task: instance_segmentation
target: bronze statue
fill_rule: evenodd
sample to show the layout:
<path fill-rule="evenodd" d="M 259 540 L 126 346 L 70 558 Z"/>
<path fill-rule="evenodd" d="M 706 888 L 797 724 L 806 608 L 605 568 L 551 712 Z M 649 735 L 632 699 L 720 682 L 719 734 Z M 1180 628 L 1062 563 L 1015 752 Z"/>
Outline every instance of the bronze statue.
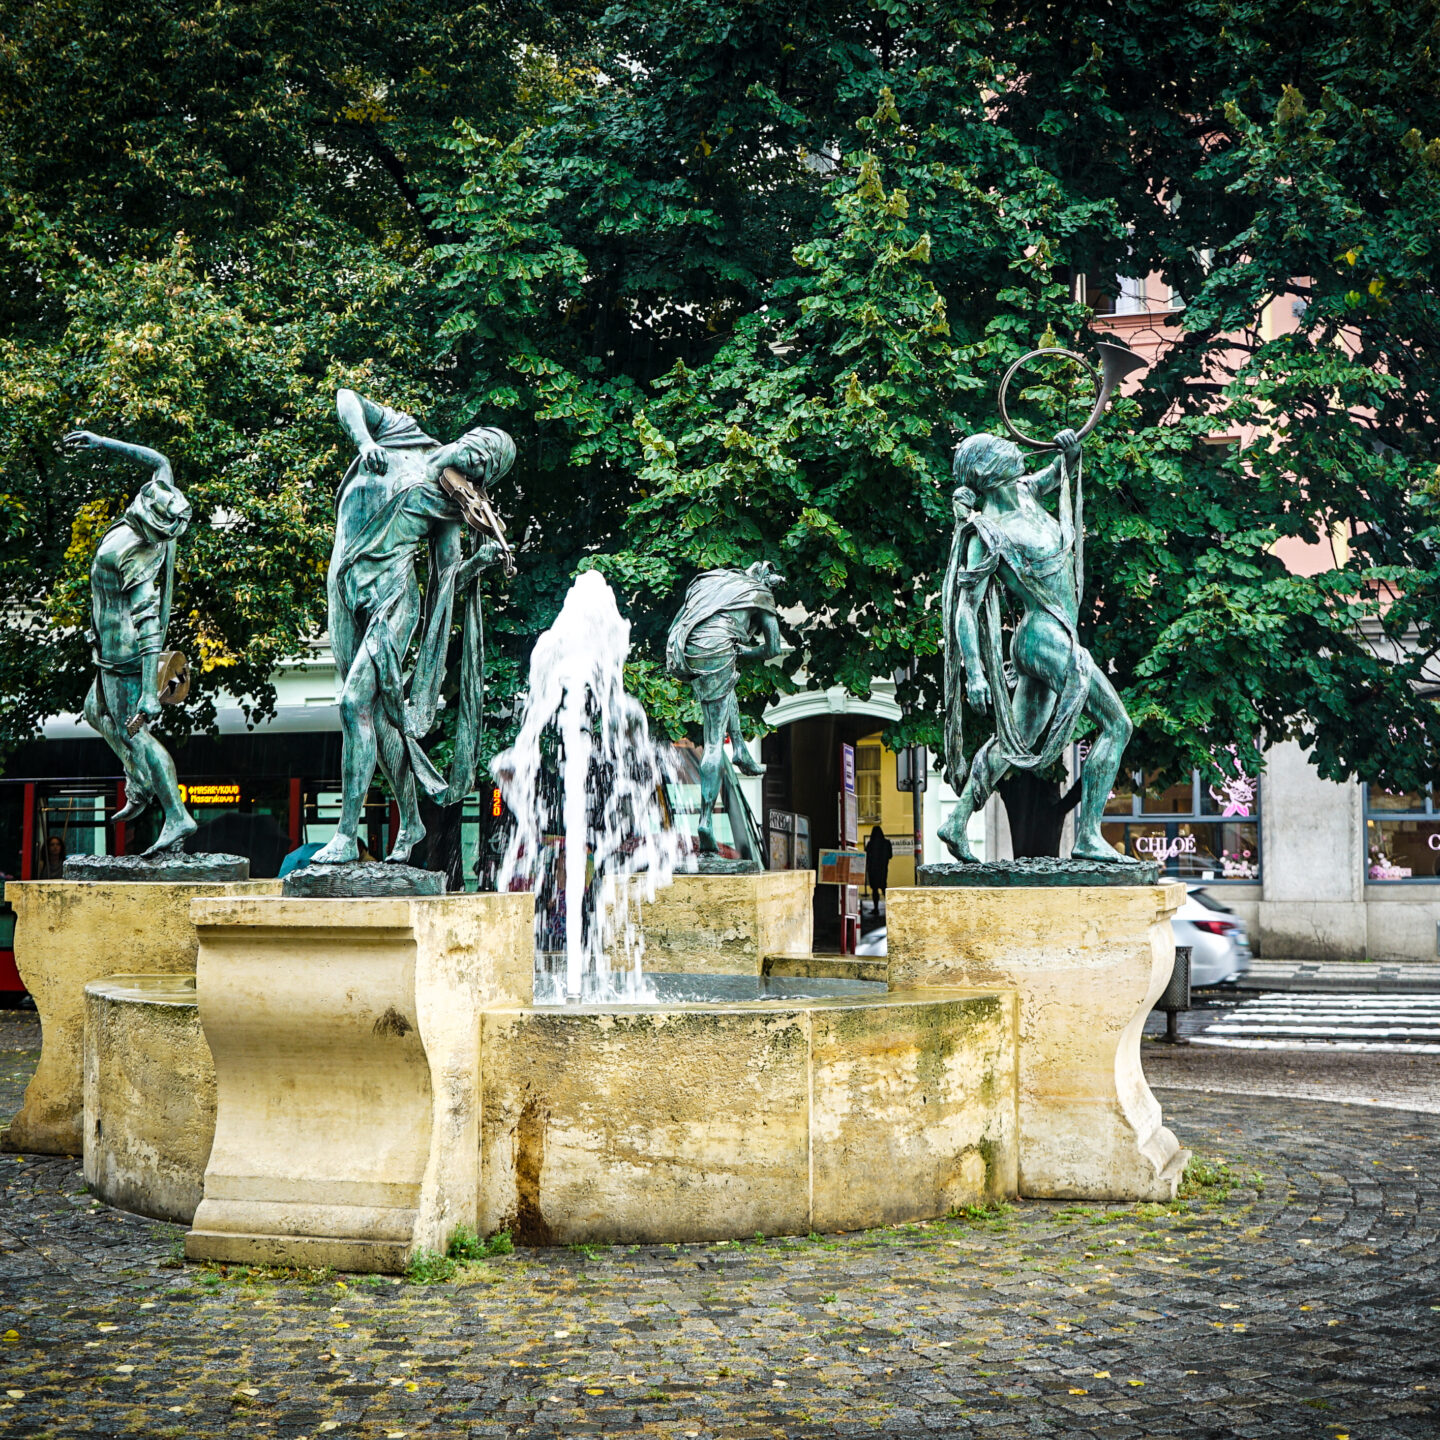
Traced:
<path fill-rule="evenodd" d="M 1101 818 L 1133 727 L 1115 688 L 1078 639 L 1077 626 L 1084 585 L 1081 439 L 1093 428 L 1120 379 L 1144 362 L 1121 347 L 1102 344 L 1103 381 L 1081 357 L 1059 350 L 1033 352 L 1011 366 L 1001 387 L 1000 412 L 1010 432 L 1036 448 L 1058 451 L 1053 462 L 1028 475 L 1021 450 L 1014 442 L 988 433 L 971 436 L 958 446 L 953 460 L 955 530 L 943 593 L 946 688 L 945 755 L 952 784 L 965 776 L 957 805 L 938 832 L 957 860 L 975 862 L 966 836 L 970 819 L 1010 768 L 1044 770 L 1059 759 L 1085 713 L 1098 730 L 1084 763 L 1072 858 L 1107 863 L 1133 863 L 1102 838 Z M 1065 355 L 1090 369 L 1099 391 L 1092 415 L 1079 433 L 1064 429 L 1049 443 L 1036 443 L 1015 430 L 1004 407 L 1005 390 L 1020 364 L 1044 354 Z M 965 762 L 962 712 L 967 701 L 980 715 L 994 709 L 995 733 Z M 1018 611 L 1006 657 L 1002 647 L 1001 590 Z M 1058 517 L 1040 505 L 1041 496 L 1058 491 Z"/>
<path fill-rule="evenodd" d="M 667 670 L 689 683 L 701 709 L 703 730 L 699 847 L 702 854 L 714 854 L 717 848 L 713 831 L 713 811 L 720 792 L 726 736 L 732 741 L 734 767 L 746 775 L 762 774 L 762 768 L 752 759 L 745 744 L 735 692 L 740 658 L 770 659 L 782 653 L 774 591 L 785 579 L 767 562 L 759 562 L 743 570 L 722 569 L 703 572 L 689 586 L 683 607 L 670 627 L 667 642 Z"/>
<path fill-rule="evenodd" d="M 183 655 L 164 650 L 172 599 L 176 543 L 191 520 L 191 507 L 173 481 L 169 459 L 155 450 L 77 430 L 64 438 L 70 448 L 107 450 L 150 466 L 152 473 L 122 516 L 103 536 L 91 566 L 92 630 L 88 632 L 97 673 L 84 703 L 85 720 L 104 737 L 121 762 L 126 780 L 126 804 L 112 819 L 126 821 L 157 802 L 163 814 L 162 830 L 146 857 L 179 847 L 198 827 L 180 799 L 173 759 L 149 730 L 164 703 L 176 703 L 188 693 L 189 678 Z"/>
<path fill-rule="evenodd" d="M 509 547 L 483 487 L 512 469 L 515 445 L 506 432 L 482 426 L 445 446 L 425 434 L 411 416 L 342 388 L 337 395 L 337 416 L 358 450 L 337 492 L 335 533 L 327 584 L 330 638 L 342 687 L 342 810 L 336 835 L 312 858 L 311 866 L 356 861 L 363 806 L 378 760 L 396 798 L 402 824 L 387 860 L 405 864 L 423 834 L 416 785 L 440 805 L 460 803 L 474 786 L 481 734 L 483 691 L 483 630 L 477 578 L 484 567 L 501 560 L 512 571 Z M 447 775 L 441 776 L 421 746 L 439 710 L 452 618 L 457 601 L 462 608 L 463 641 L 455 745 Z M 422 542 L 428 549 L 429 573 L 423 608 L 413 553 Z M 463 538 L 468 525 L 484 536 L 467 557 Z M 419 635 L 408 686 L 403 677 L 409 651 Z"/>

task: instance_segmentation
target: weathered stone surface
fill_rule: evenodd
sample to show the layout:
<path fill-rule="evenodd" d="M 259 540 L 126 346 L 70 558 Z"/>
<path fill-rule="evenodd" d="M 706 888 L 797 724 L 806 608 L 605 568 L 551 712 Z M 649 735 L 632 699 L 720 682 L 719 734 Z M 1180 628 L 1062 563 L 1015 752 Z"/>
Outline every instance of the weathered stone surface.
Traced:
<path fill-rule="evenodd" d="M 892 987 L 943 986 L 1014 989 L 1019 995 L 1018 1076 L 1020 1128 L 1020 1192 L 1027 1196 L 1120 1200 L 1173 1198 L 1188 1155 L 1167 1128 L 1141 1068 L 1140 1039 L 1146 1018 L 1170 975 L 1174 949 L 1169 919 L 1184 897 L 1184 886 L 1170 883 L 1154 887 L 919 888 L 890 890 L 887 901 L 889 980 Z"/>
<path fill-rule="evenodd" d="M 710 854 L 697 856 L 697 873 L 704 875 L 746 875 L 762 873 L 763 869 L 759 861 L 751 859 L 732 859 Z"/>
<path fill-rule="evenodd" d="M 1049 857 L 1031 857 L 1026 859 L 998 860 L 976 864 L 951 862 L 923 865 L 918 868 L 917 883 L 921 886 L 984 887 L 1080 886 L 1089 887 L 1107 887 L 1158 884 L 1159 866 L 1152 862 L 1107 863 L 1093 860 Z"/>
<path fill-rule="evenodd" d="M 84 882 L 62 881 L 6 882 L 5 896 L 16 912 L 15 951 L 17 968 L 39 1011 L 43 1033 L 43 1052 L 21 1109 L 12 1120 L 5 1143 L 11 1149 L 29 1153 L 82 1154 L 85 984 L 116 973 L 194 973 L 197 942 L 188 907 L 195 896 L 264 895 L 278 892 L 278 879 L 221 883 Z"/>
<path fill-rule="evenodd" d="M 376 862 L 307 866 L 293 871 L 282 881 L 282 895 L 287 898 L 369 898 L 442 896 L 445 892 L 444 872 L 426 870 L 408 865 Z"/>
<path fill-rule="evenodd" d="M 85 986 L 84 1173 L 90 1192 L 109 1204 L 149 1217 L 189 1224 L 203 1193 L 203 1179 L 215 1127 L 215 1072 L 201 1029 L 194 976 L 112 976 Z"/>
<path fill-rule="evenodd" d="M 480 1220 L 483 1229 L 511 1228 L 524 1243 L 717 1240 L 920 1219 L 1015 1192 L 1013 997 L 929 995 L 867 999 L 612 1010 L 593 1008 L 491 1011 L 482 1020 L 485 1083 Z"/>
<path fill-rule="evenodd" d="M 533 971 L 532 896 L 517 894 L 470 894 L 418 899 L 294 899 L 197 901 L 192 913 L 200 939 L 197 978 L 200 1017 L 217 1072 L 217 1119 L 203 1196 L 185 1245 L 190 1257 L 253 1264 L 298 1264 L 366 1271 L 402 1271 L 417 1248 L 442 1250 L 455 1227 L 475 1221 L 479 1159 L 480 1011 L 486 1003 L 527 1003 Z"/>
<path fill-rule="evenodd" d="M 215 883 L 244 881 L 249 879 L 249 857 L 221 852 L 192 854 L 180 851 L 167 851 L 153 856 L 136 855 L 116 856 L 69 856 L 64 862 L 64 880 L 71 882 Z"/>
<path fill-rule="evenodd" d="M 642 907 L 641 919 L 645 940 L 644 967 L 653 972 L 759 974 L 764 957 L 774 955 L 809 955 L 813 947 L 813 871 L 764 871 L 747 875 L 682 874 Z"/>

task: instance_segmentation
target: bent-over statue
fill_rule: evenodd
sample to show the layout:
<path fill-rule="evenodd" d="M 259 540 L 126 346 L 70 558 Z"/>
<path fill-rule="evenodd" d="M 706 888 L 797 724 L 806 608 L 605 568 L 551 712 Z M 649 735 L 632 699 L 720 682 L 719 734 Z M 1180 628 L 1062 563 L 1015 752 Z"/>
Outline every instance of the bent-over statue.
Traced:
<path fill-rule="evenodd" d="M 149 858 L 182 845 L 198 826 L 181 801 L 173 759 L 148 727 L 160 715 L 162 702 L 183 699 L 189 685 L 183 657 L 164 650 L 173 593 L 176 542 L 191 522 L 191 506 L 173 481 L 170 461 L 156 450 L 80 430 L 64 437 L 68 448 L 109 451 L 149 466 L 153 472 L 122 515 L 104 534 L 91 566 L 92 629 L 87 633 L 97 674 L 83 704 L 86 721 L 104 737 L 124 767 L 127 801 L 112 819 L 126 821 L 158 803 L 164 817 L 160 835 L 144 854 Z"/>
<path fill-rule="evenodd" d="M 416 785 L 439 805 L 459 804 L 474 786 L 481 735 L 483 696 L 483 633 L 478 577 L 483 568 L 502 559 L 509 569 L 510 552 L 483 487 L 510 471 L 516 454 L 511 436 L 495 428 L 477 427 L 446 446 L 425 434 L 411 416 L 342 388 L 336 397 L 339 421 L 358 449 L 337 493 L 335 533 L 327 583 L 330 637 L 342 686 L 339 705 L 342 728 L 342 809 L 337 832 L 309 863 L 317 866 L 355 861 L 365 798 L 379 763 L 396 798 L 401 822 L 388 861 L 405 864 L 424 834 Z M 461 606 L 463 638 L 455 745 L 448 773 L 442 777 L 422 747 L 440 705 L 453 613 Z M 422 543 L 428 548 L 429 574 L 422 608 L 414 552 Z M 466 555 L 467 525 L 486 536 Z M 418 633 L 409 686 L 402 676 Z"/>
<path fill-rule="evenodd" d="M 1078 639 L 1077 625 L 1083 582 L 1083 538 L 1069 484 L 1080 462 L 1080 439 L 1072 429 L 1055 436 L 1056 458 L 1042 469 L 1027 475 L 1021 450 L 1014 442 L 988 433 L 970 436 L 957 447 L 953 467 L 956 526 L 943 593 L 946 687 L 945 759 L 952 785 L 966 774 L 962 719 L 965 702 L 981 715 L 993 709 L 996 732 L 974 753 L 955 808 L 939 835 L 958 861 L 975 861 L 966 836 L 970 819 L 1010 769 L 1045 770 L 1061 756 L 1083 714 L 1089 715 L 1099 730 L 1083 765 L 1073 858 L 1111 863 L 1133 863 L 1103 840 L 1100 820 L 1133 728 L 1117 692 Z M 1002 647 L 1001 590 L 1020 612 L 1010 639 L 1008 662 Z M 1041 506 L 1040 496 L 1059 490 L 1058 519 Z"/>
<path fill-rule="evenodd" d="M 725 738 L 731 738 L 734 768 L 747 775 L 759 775 L 763 769 L 752 758 L 745 744 L 735 692 L 740 658 L 771 659 L 782 651 L 774 591 L 785 579 L 767 562 L 758 562 L 745 570 L 719 569 L 701 573 L 690 584 L 681 610 L 670 627 L 667 640 L 667 669 L 678 678 L 688 681 L 701 708 L 703 729 L 699 847 L 701 854 L 714 854 L 717 849 L 713 828 L 713 811 L 721 789 Z"/>

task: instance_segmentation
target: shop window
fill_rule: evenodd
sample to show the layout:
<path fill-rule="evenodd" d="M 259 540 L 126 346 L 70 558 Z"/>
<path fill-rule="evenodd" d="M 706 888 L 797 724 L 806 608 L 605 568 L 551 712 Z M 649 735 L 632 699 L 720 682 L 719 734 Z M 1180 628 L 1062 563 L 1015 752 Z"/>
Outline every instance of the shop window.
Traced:
<path fill-rule="evenodd" d="M 856 749 L 856 789 L 858 809 L 858 821 L 861 826 L 871 826 L 882 823 L 882 790 L 881 781 L 882 747 L 878 744 L 859 744 Z"/>
<path fill-rule="evenodd" d="M 1434 881 L 1440 874 L 1440 813 L 1433 791 L 1401 792 L 1368 785 L 1364 786 L 1366 838 L 1366 879 L 1370 884 L 1419 880 Z"/>
<path fill-rule="evenodd" d="M 1106 839 L 1128 856 L 1159 863 L 1163 874 L 1191 882 L 1236 881 L 1254 883 L 1260 877 L 1259 783 L 1236 766 L 1222 783 L 1213 782 L 1196 771 L 1183 781 L 1169 782 L 1137 774 L 1122 778 L 1107 800 L 1101 829 Z"/>

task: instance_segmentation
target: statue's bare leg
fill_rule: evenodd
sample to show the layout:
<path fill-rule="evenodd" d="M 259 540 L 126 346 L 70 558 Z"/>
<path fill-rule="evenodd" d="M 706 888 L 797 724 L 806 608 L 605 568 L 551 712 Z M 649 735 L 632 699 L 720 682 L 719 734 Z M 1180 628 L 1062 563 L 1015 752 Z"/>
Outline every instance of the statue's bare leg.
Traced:
<path fill-rule="evenodd" d="M 737 771 L 748 776 L 758 776 L 764 773 L 764 767 L 754 760 L 745 741 L 737 700 L 733 692 L 728 698 L 726 721 L 727 733 L 732 745 L 732 763 Z"/>
<path fill-rule="evenodd" d="M 1076 837 L 1072 852 L 1075 857 L 1112 862 L 1129 860 L 1103 838 L 1101 827 L 1105 803 L 1113 790 L 1126 747 L 1133 731 L 1133 725 L 1110 681 L 1097 670 L 1092 676 L 1086 711 L 1098 725 L 1098 734 L 1087 755 L 1081 774 L 1081 799 L 1076 818 Z"/>
<path fill-rule="evenodd" d="M 111 717 L 102 697 L 102 679 L 98 674 L 85 698 L 83 712 L 87 723 L 103 737 L 122 764 L 126 783 L 126 800 L 124 806 L 110 817 L 111 823 L 128 820 L 143 812 L 153 799 L 146 783 L 137 772 L 132 752 L 130 737 Z M 123 688 L 112 682 L 111 689 L 113 693 Z"/>
<path fill-rule="evenodd" d="M 713 832 L 714 808 L 720 792 L 724 754 L 723 744 L 726 731 L 730 697 L 722 700 L 706 700 L 701 702 L 704 747 L 700 764 L 701 782 L 700 815 L 698 831 L 699 850 L 703 855 L 716 853 L 717 847 Z"/>
<path fill-rule="evenodd" d="M 384 715 L 377 715 L 376 720 L 379 765 L 395 797 L 400 817 L 400 831 L 392 840 L 392 848 L 386 858 L 389 863 L 408 863 L 414 847 L 424 839 L 426 832 L 420 816 L 416 784 L 402 735 Z"/>
<path fill-rule="evenodd" d="M 1133 727 L 1112 684 L 1097 668 L 1093 668 L 1085 711 L 1096 722 L 1099 732 L 1082 770 L 1081 802 L 1076 820 L 1076 838 L 1071 854 L 1076 858 L 1124 864 L 1127 859 L 1104 840 L 1100 829 L 1104 805 L 1113 785 Z M 1062 626 L 1048 614 L 1033 611 L 1020 623 L 1012 643 L 1012 655 L 1019 670 L 1042 679 L 1058 696 L 1076 661 L 1076 651 Z"/>
<path fill-rule="evenodd" d="M 152 856 L 180 845 L 198 829 L 197 823 L 181 803 L 173 759 L 163 745 L 143 729 L 132 740 L 140 768 L 148 780 L 149 788 L 161 807 L 164 819 L 160 834 L 155 842 L 143 853 L 147 856 Z"/>
<path fill-rule="evenodd" d="M 996 752 L 996 741 L 993 737 L 976 752 L 968 778 L 957 803 L 938 833 L 955 858 L 971 864 L 977 860 L 968 842 L 968 827 L 976 807 L 991 795 L 1009 767 Z M 1018 727 L 1027 747 L 1032 747 L 1052 714 L 1056 703 L 1056 694 L 1049 684 L 1023 672 L 1017 680 L 1014 696 L 1014 710 Z"/>
<path fill-rule="evenodd" d="M 336 834 L 311 860 L 311 864 L 338 864 L 358 860 L 358 831 L 363 812 L 363 803 L 372 782 L 377 761 L 375 710 L 377 694 L 377 678 L 374 664 L 362 646 L 347 675 L 339 706 L 343 737 L 342 748 L 342 808 Z"/>

